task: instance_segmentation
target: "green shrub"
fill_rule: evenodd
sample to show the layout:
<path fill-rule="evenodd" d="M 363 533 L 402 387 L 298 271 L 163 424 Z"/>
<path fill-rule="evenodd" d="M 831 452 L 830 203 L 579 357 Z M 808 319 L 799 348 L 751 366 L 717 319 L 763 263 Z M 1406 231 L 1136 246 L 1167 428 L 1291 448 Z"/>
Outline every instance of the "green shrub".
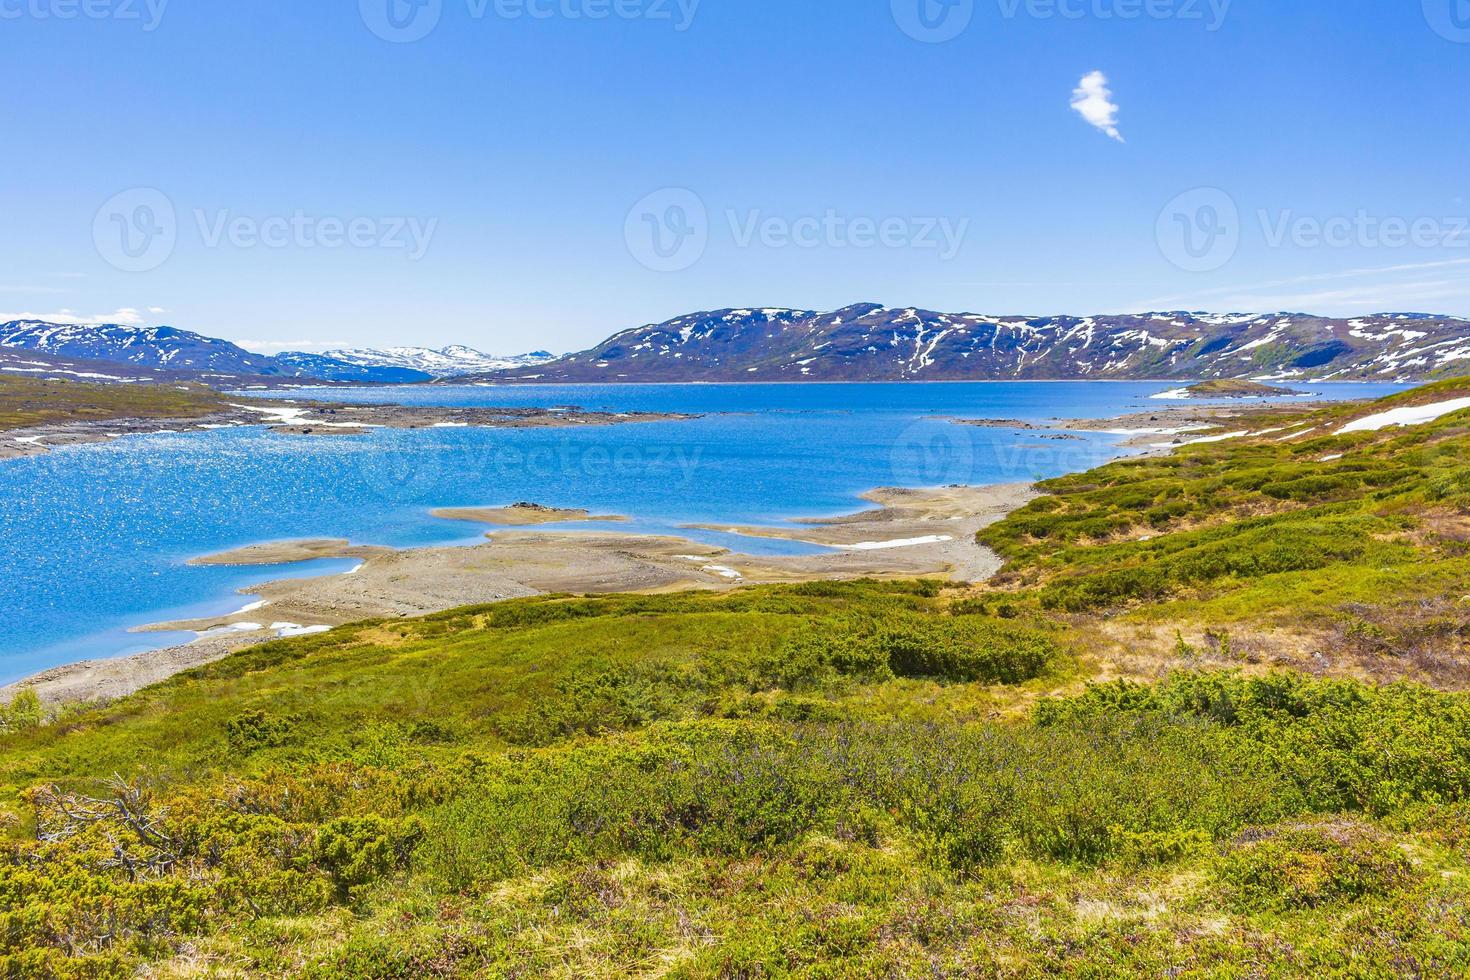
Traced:
<path fill-rule="evenodd" d="M 893 673 L 901 677 L 930 677 L 953 681 L 1016 684 L 1039 676 L 1057 654 L 1055 643 L 1043 633 L 1017 625 L 973 618 L 955 619 L 921 619 L 887 621 L 875 631 L 872 642 Z"/>
<path fill-rule="evenodd" d="M 1216 878 L 1237 909 L 1250 912 L 1303 910 L 1379 897 L 1409 885 L 1416 876 L 1412 865 L 1402 851 L 1363 826 L 1335 824 L 1262 831 L 1250 835 L 1229 850 L 1217 865 Z"/>
<path fill-rule="evenodd" d="M 247 754 L 266 748 L 282 746 L 291 743 L 296 722 L 295 718 L 280 718 L 272 716 L 263 710 L 258 709 L 245 712 L 226 722 L 226 735 L 231 748 L 238 753 Z"/>
<path fill-rule="evenodd" d="M 406 867 L 413 852 L 423 838 L 424 823 L 415 817 L 392 821 L 376 815 L 336 819 L 324 825 L 318 833 L 315 850 L 315 862 L 331 875 L 339 900 L 348 900 L 361 888 Z"/>
<path fill-rule="evenodd" d="M 8 704 L 0 705 L 0 732 L 16 732 L 40 726 L 46 722 L 46 711 L 34 689 L 26 688 L 18 692 Z"/>

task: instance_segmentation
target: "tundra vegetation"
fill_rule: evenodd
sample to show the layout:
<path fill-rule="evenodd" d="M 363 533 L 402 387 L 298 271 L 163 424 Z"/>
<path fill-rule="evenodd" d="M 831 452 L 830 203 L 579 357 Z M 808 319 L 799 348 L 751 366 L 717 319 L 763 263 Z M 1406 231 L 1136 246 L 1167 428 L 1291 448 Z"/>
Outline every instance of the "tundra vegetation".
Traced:
<path fill-rule="evenodd" d="M 200 385 L 117 384 L 107 385 L 76 381 L 40 379 L 0 375 L 0 432 L 49 424 L 127 419 L 189 419 L 203 417 L 228 408 L 217 392 Z"/>
<path fill-rule="evenodd" d="M 1364 409 L 1334 408 L 1257 423 L 1257 435 L 1119 463 L 1043 485 L 1046 495 L 982 534 L 1008 563 L 997 582 L 971 588 L 936 582 L 815 583 L 660 596 L 542 597 L 264 644 L 113 703 L 55 709 L 22 695 L 0 714 L 0 801 L 8 827 L 0 869 L 0 973 L 9 976 L 547 976 L 1452 977 L 1470 974 L 1470 721 L 1465 584 L 1470 567 L 1470 412 L 1406 428 L 1334 436 L 1347 418 L 1466 391 L 1450 382 Z"/>

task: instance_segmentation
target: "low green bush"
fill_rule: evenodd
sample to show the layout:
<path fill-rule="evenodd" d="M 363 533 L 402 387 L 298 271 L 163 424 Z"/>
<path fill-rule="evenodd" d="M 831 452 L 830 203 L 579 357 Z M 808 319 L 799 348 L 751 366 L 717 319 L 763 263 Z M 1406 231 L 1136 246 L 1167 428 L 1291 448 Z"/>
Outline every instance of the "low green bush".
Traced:
<path fill-rule="evenodd" d="M 1378 836 L 1371 828 L 1343 824 L 1258 831 L 1230 848 L 1216 867 L 1216 877 L 1236 907 L 1247 912 L 1282 912 L 1350 903 L 1367 898 L 1383 897 L 1412 883 L 1416 878 L 1412 863 L 1399 848 Z"/>

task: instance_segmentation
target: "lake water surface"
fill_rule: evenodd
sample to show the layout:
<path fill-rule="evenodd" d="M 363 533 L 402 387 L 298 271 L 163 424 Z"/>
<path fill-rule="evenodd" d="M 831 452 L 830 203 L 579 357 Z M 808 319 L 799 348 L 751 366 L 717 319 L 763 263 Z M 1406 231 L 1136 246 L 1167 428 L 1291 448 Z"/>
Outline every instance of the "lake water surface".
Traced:
<path fill-rule="evenodd" d="M 1058 418 L 1102 418 L 1166 405 L 1149 397 L 1173 386 L 1161 383 L 1022 383 L 456 387 L 345 389 L 276 393 L 270 397 L 453 406 L 531 406 L 701 414 L 698 420 L 571 428 L 379 430 L 365 436 L 282 436 L 257 427 L 140 436 L 0 463 L 0 683 L 79 659 L 113 656 L 181 642 L 190 635 L 131 634 L 129 626 L 234 611 L 249 601 L 235 590 L 273 578 L 345 572 L 354 562 L 324 561 L 282 568 L 196 568 L 185 564 L 191 557 L 270 540 L 324 536 L 398 547 L 480 541 L 484 527 L 431 518 L 430 508 L 535 502 L 633 518 L 620 531 L 676 533 L 757 554 L 811 550 L 793 543 L 681 529 L 683 523 L 777 524 L 788 518 L 838 514 L 862 508 L 858 494 L 876 487 L 1000 483 L 1045 478 L 1090 468 L 1118 455 L 1121 437 L 1097 432 L 1055 441 L 1044 432 L 954 425 L 950 417 L 1018 419 L 1039 424 Z M 1396 385 L 1310 385 L 1318 398 L 1344 398 L 1386 394 Z"/>

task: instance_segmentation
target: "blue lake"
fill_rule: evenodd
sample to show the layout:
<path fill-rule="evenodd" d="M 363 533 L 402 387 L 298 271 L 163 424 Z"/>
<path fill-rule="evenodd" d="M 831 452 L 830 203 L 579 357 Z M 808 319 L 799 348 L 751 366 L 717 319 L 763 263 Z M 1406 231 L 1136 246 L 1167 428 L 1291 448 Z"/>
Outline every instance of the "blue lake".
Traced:
<path fill-rule="evenodd" d="M 333 537 L 397 547 L 479 541 L 486 528 L 431 518 L 430 508 L 534 502 L 630 516 L 624 531 L 672 532 L 754 553 L 801 551 L 808 546 L 679 528 L 684 522 L 779 524 L 783 519 L 846 513 L 864 506 L 858 495 L 875 487 L 1016 482 L 1083 470 L 1121 454 L 1118 436 L 1089 432 L 1067 441 L 1044 440 L 1041 432 L 954 425 L 948 418 L 1012 418 L 1040 424 L 1058 418 L 1100 418 L 1167 405 L 1148 397 L 1173 386 L 1160 383 L 1019 383 L 933 384 L 449 387 L 275 393 L 272 397 L 453 406 L 529 406 L 701 414 L 690 421 L 565 428 L 378 430 L 366 436 L 284 437 L 256 427 L 162 434 L 65 449 L 0 466 L 0 683 L 79 659 L 114 656 L 188 640 L 190 635 L 132 634 L 130 626 L 233 611 L 249 602 L 237 589 L 288 575 L 336 574 L 355 564 L 331 560 L 282 568 L 197 568 L 185 564 L 191 557 L 259 542 L 302 537 Z M 1400 385 L 1310 385 L 1317 398 L 1344 398 L 1386 394 Z"/>

